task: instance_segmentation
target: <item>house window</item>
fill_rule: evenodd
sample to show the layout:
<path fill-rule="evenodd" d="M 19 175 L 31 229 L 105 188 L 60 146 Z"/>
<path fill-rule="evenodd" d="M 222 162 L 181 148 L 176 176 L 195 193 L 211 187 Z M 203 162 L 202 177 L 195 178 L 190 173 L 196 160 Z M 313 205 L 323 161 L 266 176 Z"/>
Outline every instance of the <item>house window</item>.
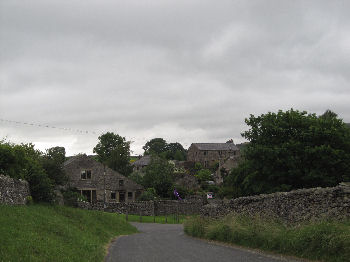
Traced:
<path fill-rule="evenodd" d="M 206 155 L 207 155 L 207 151 L 204 151 L 203 154 Z"/>
<path fill-rule="evenodd" d="M 81 173 L 81 179 L 84 180 L 91 179 L 91 170 L 82 170 Z"/>
<path fill-rule="evenodd" d="M 204 161 L 204 167 L 208 167 L 209 166 L 208 161 Z"/>
<path fill-rule="evenodd" d="M 111 192 L 111 197 L 109 197 L 113 200 L 117 199 L 116 198 L 116 193 L 115 192 Z"/>
<path fill-rule="evenodd" d="M 133 197 L 133 192 L 128 192 L 128 199 L 132 199 Z"/>
<path fill-rule="evenodd" d="M 124 180 L 119 180 L 119 186 L 122 186 L 120 187 L 124 186 Z"/>

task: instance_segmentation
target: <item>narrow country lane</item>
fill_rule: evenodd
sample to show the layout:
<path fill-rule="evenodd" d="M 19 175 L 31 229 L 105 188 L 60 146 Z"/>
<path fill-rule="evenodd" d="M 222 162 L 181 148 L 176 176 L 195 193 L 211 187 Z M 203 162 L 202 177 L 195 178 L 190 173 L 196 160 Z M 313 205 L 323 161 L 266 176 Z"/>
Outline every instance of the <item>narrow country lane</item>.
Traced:
<path fill-rule="evenodd" d="M 213 244 L 208 242 L 186 236 L 183 231 L 183 225 L 156 224 L 148 223 L 132 223 L 141 233 L 132 235 L 119 237 L 116 241 L 113 242 L 109 249 L 109 253 L 106 259 L 107 262 L 168 262 L 194 262 L 198 261 L 205 262 L 249 262 L 288 261 L 298 261 L 296 260 L 290 260 L 273 256 L 266 255 L 255 252 L 242 249 Z"/>

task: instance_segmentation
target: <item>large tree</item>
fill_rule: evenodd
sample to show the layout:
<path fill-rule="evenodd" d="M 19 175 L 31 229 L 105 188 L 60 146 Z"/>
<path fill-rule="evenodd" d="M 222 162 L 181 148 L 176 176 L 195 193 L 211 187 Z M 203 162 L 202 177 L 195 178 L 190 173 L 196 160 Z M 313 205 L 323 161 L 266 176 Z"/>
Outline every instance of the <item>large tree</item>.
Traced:
<path fill-rule="evenodd" d="M 53 189 L 54 185 L 54 181 L 49 178 L 42 165 L 42 152 L 35 149 L 33 144 L 24 144 L 18 145 L 0 140 L 0 173 L 11 177 L 24 179 L 28 181 L 31 193 L 31 195 L 35 201 L 40 201 L 51 202 L 54 198 Z"/>
<path fill-rule="evenodd" d="M 334 186 L 340 182 L 350 180 L 350 130 L 336 114 L 329 112 L 319 117 L 314 114 L 309 114 L 292 109 L 285 112 L 269 113 L 258 116 L 251 115 L 245 122 L 251 128 L 241 135 L 250 141 L 245 150 L 244 155 L 245 160 L 235 169 L 231 173 L 225 183 L 235 189 L 236 196 L 243 195 L 284 191 L 300 188 L 307 188 L 319 186 Z"/>
<path fill-rule="evenodd" d="M 162 138 L 154 138 L 147 142 L 143 147 L 144 151 L 144 155 L 158 155 L 166 151 L 167 149 L 167 142 Z"/>
<path fill-rule="evenodd" d="M 99 161 L 114 170 L 119 172 L 124 175 L 127 175 L 131 173 L 132 169 L 129 162 L 130 158 L 130 142 L 126 141 L 125 137 L 122 137 L 112 132 L 108 132 L 98 137 L 99 141 L 97 145 L 94 147 L 93 152 L 97 154 Z"/>
<path fill-rule="evenodd" d="M 168 143 L 162 138 L 154 138 L 149 141 L 145 144 L 143 148 L 145 151 L 144 150 L 144 155 L 156 155 L 169 160 L 177 160 L 181 161 L 186 160 L 186 151 L 181 144 L 177 142 L 173 143 Z"/>
<path fill-rule="evenodd" d="M 45 171 L 51 180 L 53 180 L 55 184 L 60 185 L 62 185 L 67 182 L 68 178 L 66 176 L 63 168 L 63 164 L 65 160 L 65 149 L 66 148 L 57 146 L 46 150 L 46 153 L 43 155 L 42 160 L 42 165 Z"/>
<path fill-rule="evenodd" d="M 186 151 L 180 143 L 176 142 L 177 143 L 171 143 L 167 144 L 165 153 L 165 157 L 170 160 L 170 159 L 175 160 L 183 161 L 186 160 Z"/>
<path fill-rule="evenodd" d="M 173 165 L 169 164 L 167 160 L 161 158 L 156 156 L 152 156 L 150 164 L 146 168 L 145 174 L 143 178 L 143 183 L 144 187 L 149 188 L 154 188 L 159 196 L 164 197 L 169 197 L 169 192 L 173 184 Z"/>

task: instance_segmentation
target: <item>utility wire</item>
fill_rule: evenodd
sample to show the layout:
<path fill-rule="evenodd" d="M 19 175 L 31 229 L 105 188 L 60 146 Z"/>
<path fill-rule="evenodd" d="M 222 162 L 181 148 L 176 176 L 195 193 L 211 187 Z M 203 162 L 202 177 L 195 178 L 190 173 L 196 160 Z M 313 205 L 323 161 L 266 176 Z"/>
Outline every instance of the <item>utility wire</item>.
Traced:
<path fill-rule="evenodd" d="M 82 134 L 92 134 L 96 135 L 96 132 L 92 131 L 76 129 L 70 128 L 60 127 L 44 124 L 38 124 L 30 122 L 24 122 L 11 120 L 3 119 L 0 118 L 0 121 L 3 122 L 11 123 L 20 125 L 24 125 L 43 128 L 57 129 L 61 130 L 74 132 Z"/>

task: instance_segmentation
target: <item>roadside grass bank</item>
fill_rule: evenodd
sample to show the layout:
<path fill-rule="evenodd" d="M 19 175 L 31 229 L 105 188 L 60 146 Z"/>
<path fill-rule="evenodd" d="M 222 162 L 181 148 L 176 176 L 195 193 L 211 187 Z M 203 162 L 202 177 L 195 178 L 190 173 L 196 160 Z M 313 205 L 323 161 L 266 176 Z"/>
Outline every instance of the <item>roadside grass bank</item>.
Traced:
<path fill-rule="evenodd" d="M 190 216 L 181 215 L 175 216 L 176 215 L 160 216 L 141 216 L 141 220 L 140 217 L 140 215 L 130 215 L 129 213 L 127 221 L 130 222 L 152 223 L 169 224 L 181 224 L 186 220 L 184 219 Z M 120 216 L 125 222 L 126 220 L 126 215 L 124 214 L 118 214 L 119 218 Z"/>
<path fill-rule="evenodd" d="M 90 261 L 103 261 L 105 254 L 107 245 L 115 236 L 129 234 L 137 232 L 137 229 L 115 214 L 96 211 L 90 211 L 74 208 L 58 206 L 42 205 L 35 205 L 25 206 L 12 206 L 0 205 L 0 261 Z"/>
<path fill-rule="evenodd" d="M 199 217 L 194 217 L 186 220 L 184 224 L 184 229 L 185 233 L 191 236 L 235 244 L 242 246 L 264 250 L 309 259 L 334 262 L 350 261 L 350 220 L 341 222 L 333 221 L 311 222 L 292 226 L 288 226 L 274 220 L 263 219 L 258 217 L 253 218 L 245 216 L 232 214 L 220 219 L 206 219 Z"/>

